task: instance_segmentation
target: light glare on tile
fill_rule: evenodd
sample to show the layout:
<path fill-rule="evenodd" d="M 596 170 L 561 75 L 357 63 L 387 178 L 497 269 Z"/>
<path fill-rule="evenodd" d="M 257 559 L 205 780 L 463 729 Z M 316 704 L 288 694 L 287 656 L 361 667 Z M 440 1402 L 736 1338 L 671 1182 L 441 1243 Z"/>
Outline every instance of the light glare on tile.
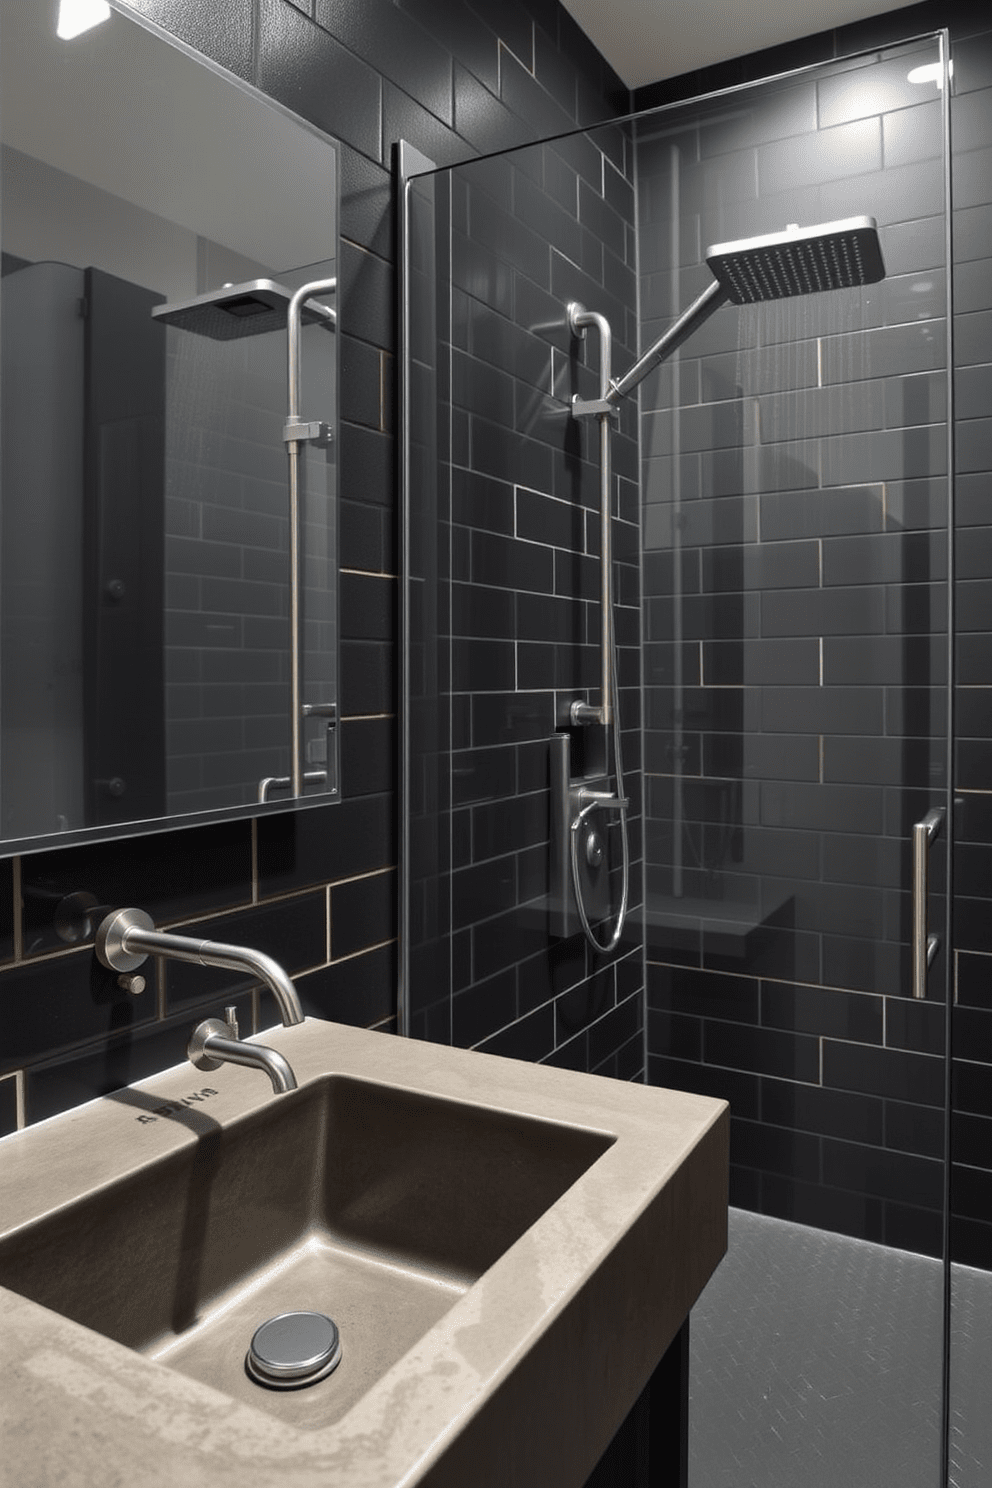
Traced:
<path fill-rule="evenodd" d="M 61 0 L 57 25 L 57 36 L 61 39 L 72 39 L 110 18 L 110 5 L 104 0 Z"/>
<path fill-rule="evenodd" d="M 940 90 L 943 85 L 943 68 L 939 61 L 912 69 L 907 75 L 908 81 L 914 84 L 921 84 L 929 82 L 934 82 Z M 953 77 L 953 61 L 948 63 L 948 74 Z"/>

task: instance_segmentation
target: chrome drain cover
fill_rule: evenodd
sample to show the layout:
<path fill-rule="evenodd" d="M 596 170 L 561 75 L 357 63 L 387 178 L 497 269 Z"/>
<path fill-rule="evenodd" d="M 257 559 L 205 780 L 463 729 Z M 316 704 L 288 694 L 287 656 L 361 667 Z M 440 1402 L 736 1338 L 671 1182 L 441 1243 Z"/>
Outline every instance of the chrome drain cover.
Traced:
<path fill-rule="evenodd" d="M 303 1311 L 279 1314 L 263 1323 L 254 1333 L 245 1361 L 246 1372 L 257 1382 L 270 1388 L 293 1389 L 315 1383 L 330 1374 L 340 1361 L 342 1353 L 338 1328 L 330 1318 L 319 1312 Z"/>

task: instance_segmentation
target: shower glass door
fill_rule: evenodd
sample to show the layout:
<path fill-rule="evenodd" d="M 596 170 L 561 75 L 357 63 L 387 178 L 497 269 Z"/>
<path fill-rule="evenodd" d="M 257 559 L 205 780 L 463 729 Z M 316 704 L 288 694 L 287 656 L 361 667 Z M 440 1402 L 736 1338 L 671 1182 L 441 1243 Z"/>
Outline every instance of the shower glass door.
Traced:
<path fill-rule="evenodd" d="M 645 902 L 649 1079 L 730 1099 L 733 1112 L 730 1251 L 694 1321 L 694 1413 L 719 1427 L 693 1432 L 694 1484 L 933 1486 L 941 1483 L 945 1216 L 949 666 L 948 296 L 947 140 L 942 39 L 930 38 L 644 116 L 636 122 L 641 336 L 646 346 L 708 283 L 707 245 L 866 215 L 877 219 L 887 277 L 875 285 L 719 312 L 641 387 L 644 615 Z M 915 866 L 930 871 L 914 927 L 914 825 L 921 822 Z"/>

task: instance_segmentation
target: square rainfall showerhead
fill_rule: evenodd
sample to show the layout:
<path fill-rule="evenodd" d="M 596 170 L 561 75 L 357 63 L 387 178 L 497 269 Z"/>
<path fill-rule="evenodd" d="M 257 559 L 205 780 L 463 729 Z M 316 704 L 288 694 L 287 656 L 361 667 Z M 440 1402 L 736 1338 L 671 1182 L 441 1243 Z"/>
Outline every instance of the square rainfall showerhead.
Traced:
<path fill-rule="evenodd" d="M 785 231 L 751 239 L 714 245 L 706 250 L 706 263 L 733 303 L 739 304 L 778 299 L 879 282 L 885 275 L 875 218 L 860 217 L 807 228 L 790 225 Z"/>
<path fill-rule="evenodd" d="M 292 290 L 269 279 L 258 279 L 239 284 L 228 284 L 184 302 L 161 305 L 152 310 L 152 316 L 170 325 L 218 340 L 230 340 L 273 330 L 285 330 Z M 309 299 L 302 309 L 302 324 L 320 322 L 332 328 L 337 320 L 332 308 Z"/>

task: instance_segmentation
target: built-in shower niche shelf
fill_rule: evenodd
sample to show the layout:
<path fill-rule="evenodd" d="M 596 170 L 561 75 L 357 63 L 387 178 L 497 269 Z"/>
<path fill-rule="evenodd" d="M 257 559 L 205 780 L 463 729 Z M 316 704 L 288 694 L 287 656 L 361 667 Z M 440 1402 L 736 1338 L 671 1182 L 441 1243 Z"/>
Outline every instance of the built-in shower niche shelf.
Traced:
<path fill-rule="evenodd" d="M 644 908 L 645 939 L 649 954 L 664 955 L 672 952 L 697 954 L 703 959 L 720 957 L 752 964 L 772 954 L 794 925 L 794 896 L 788 894 L 766 907 L 744 900 L 651 896 Z"/>

